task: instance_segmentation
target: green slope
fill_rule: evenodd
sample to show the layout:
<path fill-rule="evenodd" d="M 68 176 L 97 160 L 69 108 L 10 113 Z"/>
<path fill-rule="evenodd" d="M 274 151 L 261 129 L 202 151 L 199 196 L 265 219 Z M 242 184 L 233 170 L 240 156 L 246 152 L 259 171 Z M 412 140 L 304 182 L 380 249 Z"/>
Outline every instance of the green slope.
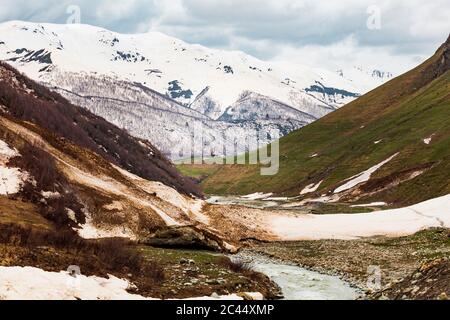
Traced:
<path fill-rule="evenodd" d="M 344 180 L 377 164 L 398 152 L 398 156 L 373 174 L 371 180 L 360 187 L 358 199 L 362 201 L 381 200 L 396 204 L 403 205 L 450 193 L 450 37 L 431 58 L 418 67 L 367 94 L 337 111 L 332 113 L 316 122 L 284 137 L 280 141 L 280 172 L 274 176 L 261 176 L 258 166 L 245 166 L 241 165 L 223 166 L 211 174 L 202 182 L 205 192 L 212 194 L 246 194 L 258 191 L 292 196 L 298 195 L 305 186 L 324 180 L 316 194 L 323 194 L 343 184 Z M 411 174 L 420 170 L 425 171 L 411 180 Z M 423 140 L 433 135 L 432 142 L 427 145 Z M 180 169 L 188 171 L 188 166 Z M 318 153 L 317 157 L 310 156 Z"/>

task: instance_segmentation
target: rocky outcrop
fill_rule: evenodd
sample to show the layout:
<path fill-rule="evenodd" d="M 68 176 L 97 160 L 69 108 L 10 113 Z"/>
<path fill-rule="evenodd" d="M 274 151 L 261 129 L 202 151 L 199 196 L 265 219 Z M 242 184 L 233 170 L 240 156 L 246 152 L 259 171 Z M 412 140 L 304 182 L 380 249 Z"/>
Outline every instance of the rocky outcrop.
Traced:
<path fill-rule="evenodd" d="M 234 246 L 227 243 L 218 236 L 206 230 L 193 226 L 171 226 L 164 228 L 157 231 L 149 237 L 139 241 L 144 244 L 157 247 L 172 248 L 177 248 L 200 249 L 224 252 L 234 253 L 238 250 Z"/>
<path fill-rule="evenodd" d="M 377 299 L 381 299 L 386 298 L 390 299 L 413 300 L 446 300 L 450 299 L 450 262 L 448 258 L 440 258 L 425 262 L 412 274 L 398 282 L 393 284 L 389 287 L 381 292 L 376 293 L 373 297 Z"/>

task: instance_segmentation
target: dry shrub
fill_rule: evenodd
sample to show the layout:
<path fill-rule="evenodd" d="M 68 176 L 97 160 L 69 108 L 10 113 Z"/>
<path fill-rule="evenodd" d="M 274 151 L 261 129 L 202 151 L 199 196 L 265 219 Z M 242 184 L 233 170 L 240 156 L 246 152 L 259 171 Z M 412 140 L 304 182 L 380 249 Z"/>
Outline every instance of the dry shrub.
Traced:
<path fill-rule="evenodd" d="M 230 258 L 226 257 L 219 257 L 217 263 L 221 266 L 230 270 L 236 273 L 244 273 L 253 272 L 249 263 L 247 263 L 239 259 L 235 259 L 231 260 Z"/>
<path fill-rule="evenodd" d="M 0 244 L 6 244 L 30 248 L 30 249 L 41 246 L 48 246 L 76 254 L 82 254 L 88 257 L 95 257 L 104 264 L 107 270 L 130 273 L 143 276 L 156 282 L 164 280 L 164 269 L 154 262 L 145 260 L 140 253 L 133 249 L 128 242 L 121 239 L 104 239 L 100 241 L 89 241 L 79 237 L 77 233 L 70 229 L 57 231 L 46 231 L 29 228 L 14 224 L 0 224 Z"/>
<path fill-rule="evenodd" d="M 83 206 L 79 202 L 70 184 L 62 173 L 58 170 L 55 159 L 38 145 L 26 143 L 20 150 L 20 156 L 14 158 L 10 160 L 10 164 L 21 168 L 30 174 L 34 181 L 28 180 L 22 188 L 21 195 L 26 199 L 38 205 L 40 213 L 44 217 L 60 226 L 74 226 L 72 221 L 67 214 L 67 209 L 71 209 L 75 214 L 78 222 L 82 224 L 85 223 L 85 216 L 82 210 Z M 41 191 L 47 191 L 58 192 L 61 196 L 50 199 L 46 199 L 45 203 L 41 202 L 42 196 Z"/>

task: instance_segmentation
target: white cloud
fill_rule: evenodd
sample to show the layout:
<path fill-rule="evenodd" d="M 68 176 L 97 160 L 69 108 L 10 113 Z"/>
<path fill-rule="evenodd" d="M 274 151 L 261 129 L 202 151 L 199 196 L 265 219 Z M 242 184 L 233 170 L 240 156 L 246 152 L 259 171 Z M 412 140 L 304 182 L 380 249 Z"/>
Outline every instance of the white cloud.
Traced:
<path fill-rule="evenodd" d="M 307 45 L 300 47 L 286 46 L 279 48 L 279 53 L 272 59 L 280 61 L 291 61 L 297 63 L 318 66 L 331 70 L 346 69 L 356 66 L 363 66 L 369 69 L 373 69 L 386 70 L 398 74 L 408 70 L 424 61 L 429 56 L 420 54 L 414 55 L 415 54 L 400 55 L 393 52 L 393 48 L 389 46 L 382 46 L 370 47 L 360 46 L 354 36 L 352 35 L 339 42 L 328 45 Z"/>

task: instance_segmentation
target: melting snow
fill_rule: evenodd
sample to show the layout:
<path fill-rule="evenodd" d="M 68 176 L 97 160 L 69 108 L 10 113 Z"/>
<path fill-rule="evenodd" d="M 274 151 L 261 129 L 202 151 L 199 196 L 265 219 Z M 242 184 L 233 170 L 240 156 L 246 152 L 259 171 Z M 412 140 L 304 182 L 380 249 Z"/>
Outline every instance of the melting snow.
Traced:
<path fill-rule="evenodd" d="M 94 223 L 92 218 L 89 213 L 85 212 L 86 222 L 80 229 L 76 229 L 76 230 L 81 238 L 88 239 L 115 238 L 128 238 L 132 240 L 136 240 L 136 236 L 132 230 L 125 225 L 112 227 L 103 225 L 101 227 L 97 227 Z"/>
<path fill-rule="evenodd" d="M 429 137 L 424 139 L 423 138 L 423 142 L 427 145 L 429 145 L 431 142 L 434 135 L 434 134 Z"/>
<path fill-rule="evenodd" d="M 317 191 L 317 190 L 320 186 L 322 184 L 323 180 L 315 184 L 311 184 L 305 187 L 300 193 L 302 195 L 310 193 Z"/>
<path fill-rule="evenodd" d="M 126 291 L 130 286 L 129 282 L 109 275 L 109 279 L 92 276 L 88 277 L 82 275 L 72 276 L 67 272 L 47 272 L 38 268 L 28 267 L 0 267 L 0 300 L 4 299 L 15 300 L 13 299 L 32 300 L 73 300 L 77 299 L 88 300 L 136 300 L 145 298 L 141 296 L 131 294 Z"/>
<path fill-rule="evenodd" d="M 0 160 L 3 162 L 5 162 L 10 159 L 10 158 L 15 157 L 20 155 L 16 149 L 13 149 L 9 147 L 7 143 L 1 140 L 0 141 Z"/>
<path fill-rule="evenodd" d="M 269 219 L 269 229 L 283 241 L 302 240 L 339 239 L 347 240 L 380 235 L 397 237 L 413 234 L 423 229 L 434 227 L 450 227 L 450 194 L 442 197 L 430 200 L 405 208 L 387 210 L 368 213 L 354 214 L 315 215 L 309 214 L 293 216 L 285 215 L 272 215 Z"/>
<path fill-rule="evenodd" d="M 153 298 L 148 298 L 127 292 L 127 289 L 133 287 L 127 280 L 116 278 L 110 274 L 108 279 L 95 276 L 88 277 L 83 275 L 72 276 L 66 271 L 58 272 L 48 272 L 38 268 L 30 267 L 0 267 L 0 300 L 74 300 L 78 299 L 85 300 L 158 300 Z M 233 294 L 221 296 L 216 294 L 209 296 L 185 299 L 186 300 L 243 300 L 242 296 L 237 294 Z M 252 298 L 255 300 L 262 300 L 263 296 L 259 293 L 253 292 L 248 292 L 241 295 Z"/>
<path fill-rule="evenodd" d="M 11 148 L 4 141 L 0 140 L 0 194 L 3 195 L 14 194 L 19 192 L 24 180 L 27 178 L 27 174 L 22 172 L 19 168 L 12 168 L 7 166 L 8 161 L 12 158 L 20 155 L 17 150 Z"/>
<path fill-rule="evenodd" d="M 388 205 L 384 202 L 374 202 L 367 204 L 363 204 L 353 205 L 350 207 L 363 207 L 380 206 L 384 206 Z"/>
<path fill-rule="evenodd" d="M 41 194 L 44 198 L 48 199 L 52 199 L 59 198 L 60 196 L 59 192 L 46 191 L 42 191 Z"/>
<path fill-rule="evenodd" d="M 389 162 L 399 154 L 397 153 L 392 156 L 378 164 L 372 167 L 367 170 L 360 173 L 350 178 L 351 180 L 339 187 L 333 192 L 335 193 L 339 193 L 347 190 L 352 188 L 361 183 L 368 181 L 373 173 L 375 172 L 384 165 Z"/>
<path fill-rule="evenodd" d="M 265 194 L 261 192 L 256 192 L 258 193 L 255 193 L 243 196 L 241 197 L 250 200 L 259 200 L 267 198 L 273 195 L 273 193 L 269 193 Z"/>

